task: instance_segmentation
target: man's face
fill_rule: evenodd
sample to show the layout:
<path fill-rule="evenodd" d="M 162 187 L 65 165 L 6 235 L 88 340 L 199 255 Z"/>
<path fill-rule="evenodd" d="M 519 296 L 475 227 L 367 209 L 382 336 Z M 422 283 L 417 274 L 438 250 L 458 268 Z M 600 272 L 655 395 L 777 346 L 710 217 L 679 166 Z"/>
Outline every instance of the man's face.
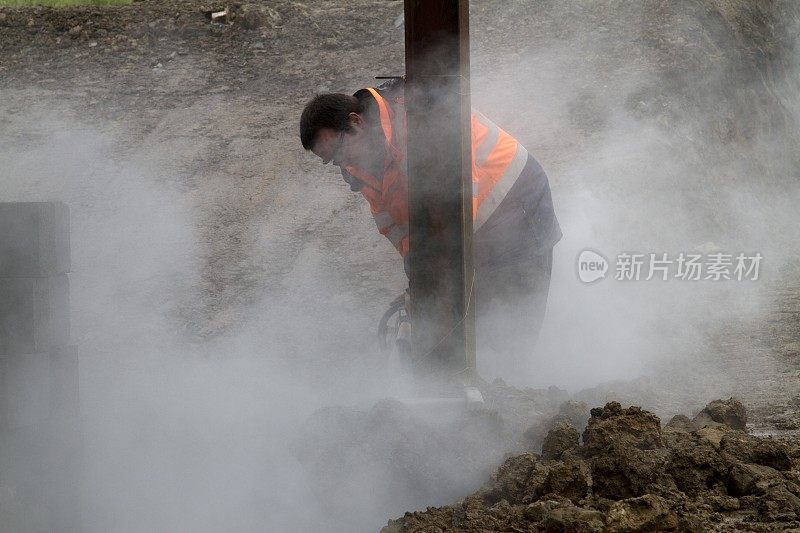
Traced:
<path fill-rule="evenodd" d="M 328 128 L 323 128 L 318 133 L 312 149 L 313 153 L 322 159 L 323 164 L 331 163 L 337 166 L 343 166 L 346 164 L 343 157 L 345 150 L 345 145 L 347 134 L 343 131 L 339 132 Z"/>
<path fill-rule="evenodd" d="M 370 158 L 371 152 L 368 140 L 368 131 L 365 127 L 361 116 L 355 113 L 350 113 L 350 123 L 352 128 L 350 132 L 337 131 L 327 128 L 321 129 L 317 135 L 312 150 L 314 154 L 321 158 L 324 164 L 331 163 L 342 168 L 349 166 L 365 167 Z"/>

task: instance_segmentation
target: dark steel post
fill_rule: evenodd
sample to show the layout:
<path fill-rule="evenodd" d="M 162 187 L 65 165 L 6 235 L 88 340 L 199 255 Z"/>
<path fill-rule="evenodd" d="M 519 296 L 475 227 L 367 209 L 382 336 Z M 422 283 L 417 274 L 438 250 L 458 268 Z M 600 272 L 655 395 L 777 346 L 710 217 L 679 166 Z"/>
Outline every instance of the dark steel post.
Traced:
<path fill-rule="evenodd" d="M 468 0 L 405 0 L 406 78 L 406 105 L 408 125 L 408 164 L 410 223 L 410 284 L 415 354 L 419 369 L 427 372 L 441 370 L 450 373 L 475 369 L 473 276 L 472 255 L 472 199 L 469 73 Z"/>

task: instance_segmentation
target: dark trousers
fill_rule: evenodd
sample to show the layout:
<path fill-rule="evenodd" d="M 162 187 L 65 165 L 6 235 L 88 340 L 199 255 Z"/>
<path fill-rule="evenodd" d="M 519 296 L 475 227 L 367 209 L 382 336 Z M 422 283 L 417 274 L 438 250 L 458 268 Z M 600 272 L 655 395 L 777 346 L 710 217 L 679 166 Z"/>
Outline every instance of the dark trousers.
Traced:
<path fill-rule="evenodd" d="M 475 264 L 476 331 L 480 365 L 482 360 L 496 363 L 502 374 L 512 373 L 526 367 L 531 358 L 545 316 L 551 276 L 553 247 L 561 237 L 561 230 L 554 212 L 548 178 L 536 159 L 529 154 L 526 166 L 504 199 L 484 225 L 474 234 L 473 249 Z"/>
<path fill-rule="evenodd" d="M 478 351 L 503 360 L 501 366 L 507 366 L 510 371 L 529 360 L 537 341 L 546 312 L 552 268 L 552 247 L 544 253 L 534 256 L 523 262 L 502 265 L 490 270 L 477 270 L 475 277 L 476 332 Z"/>

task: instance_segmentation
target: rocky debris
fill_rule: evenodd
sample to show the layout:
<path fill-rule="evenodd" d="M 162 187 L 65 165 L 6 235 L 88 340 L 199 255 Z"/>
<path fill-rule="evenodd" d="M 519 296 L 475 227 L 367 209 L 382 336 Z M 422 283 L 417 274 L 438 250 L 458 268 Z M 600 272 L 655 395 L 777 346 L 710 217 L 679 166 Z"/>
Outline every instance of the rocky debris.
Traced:
<path fill-rule="evenodd" d="M 539 455 L 527 453 L 507 459 L 492 475 L 492 481 L 481 490 L 486 501 L 494 503 L 504 500 L 513 504 L 529 503 L 535 499 L 535 495 L 544 484 L 551 468 L 540 460 Z"/>
<path fill-rule="evenodd" d="M 576 429 L 569 422 L 558 422 L 547 434 L 542 445 L 542 457 L 546 459 L 560 459 L 565 452 L 578 448 L 580 435 Z"/>
<path fill-rule="evenodd" d="M 690 496 L 695 496 L 719 483 L 725 476 L 728 466 L 713 444 L 695 432 L 690 434 L 680 434 L 669 442 L 669 454 L 666 466 L 667 472 L 678 489 Z"/>
<path fill-rule="evenodd" d="M 576 429 L 579 433 L 583 431 L 586 426 L 588 420 L 587 413 L 589 409 L 585 403 L 570 400 L 561 403 L 556 414 L 537 423 L 527 429 L 523 435 L 523 439 L 528 449 L 533 450 L 540 450 L 543 444 L 545 438 L 552 429 L 559 424 L 566 424 Z"/>
<path fill-rule="evenodd" d="M 678 525 L 678 518 L 676 512 L 671 509 L 669 503 L 662 497 L 652 494 L 647 494 L 640 497 L 614 502 L 607 513 L 606 526 L 607 530 L 628 532 L 643 531 L 675 530 Z"/>
<path fill-rule="evenodd" d="M 572 457 L 567 457 L 562 461 L 555 464 L 551 467 L 543 484 L 537 491 L 545 497 L 553 495 L 567 499 L 576 504 L 581 501 L 589 495 L 592 483 L 591 471 L 584 462 Z"/>
<path fill-rule="evenodd" d="M 612 444 L 619 446 L 630 446 L 640 449 L 650 449 L 662 446 L 662 439 L 659 417 L 634 405 L 624 410 L 618 402 L 609 402 L 602 408 L 595 408 L 591 410 L 591 417 L 583 434 L 583 441 L 588 451 L 600 450 Z"/>
<path fill-rule="evenodd" d="M 574 427 L 558 422 L 545 439 L 549 456 L 527 453 L 507 458 L 482 488 L 457 504 L 411 513 L 388 523 L 382 533 L 453 531 L 719 531 L 739 530 L 778 531 L 800 527 L 800 442 L 757 437 L 740 430 L 745 415 L 734 400 L 711 402 L 705 411 L 715 424 L 696 427 L 685 417 L 674 417 L 663 431 L 657 416 L 635 406 L 624 409 L 616 401 L 592 410 L 581 446 L 564 449 L 555 443 L 574 442 Z"/>
<path fill-rule="evenodd" d="M 695 429 L 691 421 L 687 416 L 680 414 L 673 416 L 665 426 L 665 429 L 670 429 L 672 430 L 689 432 Z"/>
<path fill-rule="evenodd" d="M 746 410 L 740 401 L 733 397 L 726 400 L 716 400 L 711 402 L 692 420 L 692 424 L 697 428 L 709 425 L 719 424 L 723 424 L 733 429 L 745 429 L 747 422 L 747 415 Z"/>
<path fill-rule="evenodd" d="M 800 430 L 800 413 L 796 410 L 787 410 L 786 412 L 778 413 L 770 416 L 764 421 L 780 430 L 791 431 Z"/>
<path fill-rule="evenodd" d="M 229 19 L 232 24 L 235 24 L 246 30 L 256 30 L 264 26 L 270 25 L 271 23 L 280 21 L 280 17 L 277 12 L 265 6 L 250 4 L 233 3 L 228 9 Z"/>
<path fill-rule="evenodd" d="M 724 435 L 720 444 L 721 453 L 729 455 L 735 459 L 747 463 L 752 463 L 773 468 L 780 471 L 788 471 L 792 465 L 792 459 L 789 448 L 783 442 L 771 439 L 765 439 L 738 432 L 729 432 Z"/>
<path fill-rule="evenodd" d="M 592 475 L 592 484 L 594 493 L 607 499 L 619 499 L 639 496 L 648 492 L 652 486 L 660 484 L 673 487 L 674 483 L 665 476 L 668 459 L 664 453 L 651 453 L 623 444 L 612 444 L 606 448 L 595 452 L 587 459 Z"/>
<path fill-rule="evenodd" d="M 722 439 L 727 433 L 731 431 L 727 426 L 710 427 L 706 426 L 697 430 L 697 434 L 713 445 L 716 449 L 720 448 Z"/>

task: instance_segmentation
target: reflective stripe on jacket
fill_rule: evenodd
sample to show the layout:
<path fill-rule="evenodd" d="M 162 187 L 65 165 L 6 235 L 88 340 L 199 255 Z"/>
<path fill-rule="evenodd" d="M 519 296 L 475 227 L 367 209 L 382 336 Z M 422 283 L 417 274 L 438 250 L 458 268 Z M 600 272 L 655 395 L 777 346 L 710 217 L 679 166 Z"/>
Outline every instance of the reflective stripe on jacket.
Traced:
<path fill-rule="evenodd" d="M 386 142 L 383 179 L 379 180 L 364 170 L 353 166 L 348 166 L 343 169 L 362 182 L 361 193 L 367 200 L 379 232 L 388 238 L 403 257 L 407 255 L 409 248 L 407 179 L 404 166 L 406 139 L 405 110 L 402 97 L 392 98 L 392 105 L 375 88 L 367 88 L 377 104 L 381 126 Z M 506 196 L 524 169 L 528 158 L 528 151 L 512 137 L 480 113 L 474 111 L 471 118 L 473 203 L 474 231 L 478 230 L 491 216 Z"/>

